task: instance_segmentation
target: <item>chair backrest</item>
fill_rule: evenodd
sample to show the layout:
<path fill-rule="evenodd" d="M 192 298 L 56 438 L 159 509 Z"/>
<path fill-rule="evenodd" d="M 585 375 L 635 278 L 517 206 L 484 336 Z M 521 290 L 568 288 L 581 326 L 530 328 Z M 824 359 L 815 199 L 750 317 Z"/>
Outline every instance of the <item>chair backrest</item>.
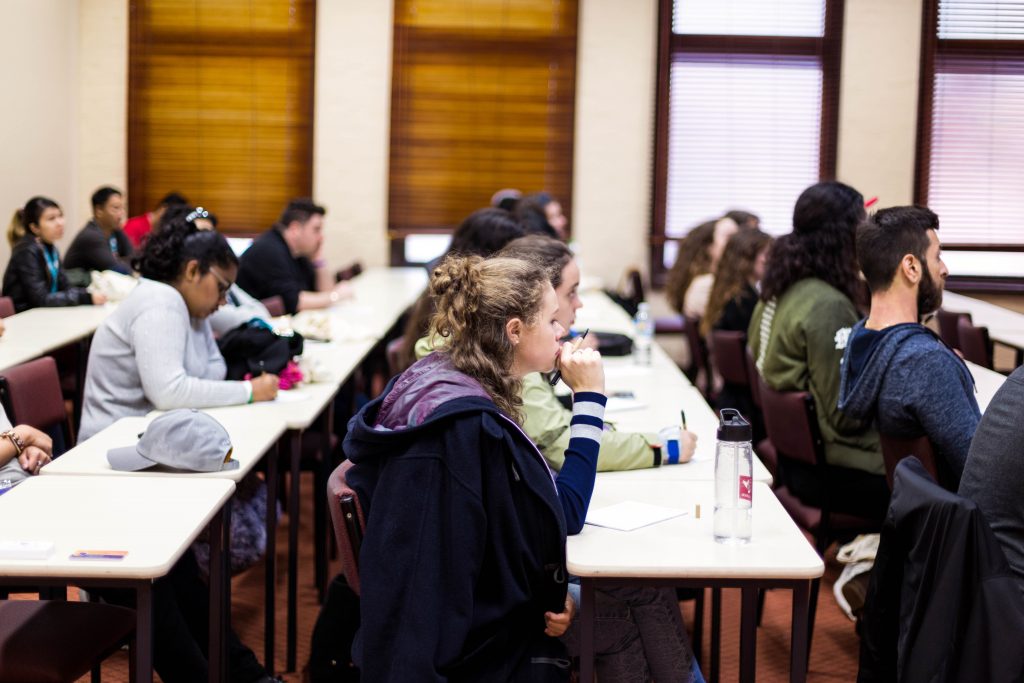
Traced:
<path fill-rule="evenodd" d="M 12 316 L 16 312 L 12 298 L 7 296 L 2 296 L 0 299 L 0 318 L 6 318 Z"/>
<path fill-rule="evenodd" d="M 713 330 L 710 336 L 710 345 L 711 362 L 718 372 L 727 383 L 743 386 L 748 386 L 750 382 L 746 360 L 746 333 L 739 331 Z"/>
<path fill-rule="evenodd" d="M 700 317 L 684 315 L 684 330 L 691 356 L 691 368 L 688 374 L 692 374 L 691 381 L 696 382 L 701 370 L 704 370 L 707 389 L 701 391 L 705 396 L 709 393 L 711 384 L 710 368 L 706 344 L 699 331 L 701 321 Z"/>
<path fill-rule="evenodd" d="M 906 457 L 916 457 L 935 480 L 946 489 L 955 491 L 956 487 L 951 479 L 951 474 L 946 467 L 941 466 L 936 457 L 930 440 L 925 436 L 914 438 L 905 438 L 889 436 L 880 433 L 880 443 L 886 471 L 886 476 L 890 489 L 893 487 L 894 472 L 900 461 Z"/>
<path fill-rule="evenodd" d="M 824 465 L 824 443 L 820 433 L 814 401 L 809 392 L 801 391 L 780 392 L 770 387 L 758 376 L 761 407 L 767 433 L 778 454 L 799 461 L 812 465 Z"/>
<path fill-rule="evenodd" d="M 57 365 L 52 357 L 45 356 L 40 358 L 0 371 L 0 399 L 12 424 L 25 424 L 47 432 L 58 425 L 64 432 L 65 443 L 70 445 L 70 433 Z"/>
<path fill-rule="evenodd" d="M 966 360 L 989 369 L 993 369 L 993 350 L 987 327 L 974 326 L 970 319 L 962 318 L 957 321 L 957 327 L 960 344 L 959 348 Z"/>
<path fill-rule="evenodd" d="M 363 272 L 363 266 L 361 262 L 357 261 L 346 268 L 338 270 L 335 274 L 335 281 L 339 282 L 353 279 Z"/>
<path fill-rule="evenodd" d="M 262 300 L 261 303 L 265 306 L 272 317 L 277 317 L 285 315 L 286 312 L 284 300 L 281 296 L 274 296 Z"/>
<path fill-rule="evenodd" d="M 359 553 L 365 528 L 365 519 L 356 492 L 347 484 L 346 477 L 348 471 L 352 466 L 352 462 L 345 460 L 331 474 L 327 483 L 328 507 L 330 511 L 342 572 L 350 588 L 356 593 L 360 593 L 359 566 Z"/>
<path fill-rule="evenodd" d="M 642 278 L 640 271 L 634 267 L 626 271 L 627 284 L 629 289 L 629 300 L 638 306 L 641 302 L 645 301 L 645 295 Z"/>
<path fill-rule="evenodd" d="M 956 312 L 948 311 L 940 308 L 937 312 L 936 319 L 938 324 L 940 337 L 946 344 L 952 348 L 960 349 L 960 342 L 958 330 L 958 324 L 960 319 L 972 320 L 970 313 Z"/>
<path fill-rule="evenodd" d="M 385 350 L 389 376 L 392 377 L 401 373 L 406 369 L 403 365 L 402 357 L 405 347 L 405 341 L 404 337 L 398 337 L 388 343 Z"/>
<path fill-rule="evenodd" d="M 748 346 L 745 350 L 745 360 L 747 368 L 747 375 L 749 380 L 750 394 L 755 405 L 759 410 L 761 407 L 761 401 L 760 388 L 761 382 L 759 373 L 756 367 L 755 361 L 752 353 Z"/>

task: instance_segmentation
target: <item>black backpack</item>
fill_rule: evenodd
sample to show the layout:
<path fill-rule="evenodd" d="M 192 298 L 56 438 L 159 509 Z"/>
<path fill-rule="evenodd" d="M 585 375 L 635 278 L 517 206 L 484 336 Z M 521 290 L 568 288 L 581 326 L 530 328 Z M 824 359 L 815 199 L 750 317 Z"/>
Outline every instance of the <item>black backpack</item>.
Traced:
<path fill-rule="evenodd" d="M 286 336 L 275 334 L 266 324 L 259 320 L 253 320 L 239 326 L 222 336 L 217 342 L 227 366 L 226 380 L 243 380 L 248 373 L 256 377 L 264 372 L 279 374 L 295 356 L 301 355 L 303 348 L 303 337 L 297 333 Z"/>

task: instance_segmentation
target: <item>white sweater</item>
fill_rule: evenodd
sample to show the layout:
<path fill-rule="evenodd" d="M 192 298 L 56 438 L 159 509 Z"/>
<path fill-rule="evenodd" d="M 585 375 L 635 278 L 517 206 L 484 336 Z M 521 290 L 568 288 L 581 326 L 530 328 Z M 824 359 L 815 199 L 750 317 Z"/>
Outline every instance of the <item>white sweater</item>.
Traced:
<path fill-rule="evenodd" d="M 243 404 L 248 400 L 248 390 L 243 382 L 225 381 L 226 366 L 215 341 L 208 321 L 190 319 L 184 299 L 172 286 L 143 278 L 139 284 L 95 333 L 89 357 L 79 441 L 86 439 L 123 417 L 144 415 L 153 409 L 198 408 Z"/>

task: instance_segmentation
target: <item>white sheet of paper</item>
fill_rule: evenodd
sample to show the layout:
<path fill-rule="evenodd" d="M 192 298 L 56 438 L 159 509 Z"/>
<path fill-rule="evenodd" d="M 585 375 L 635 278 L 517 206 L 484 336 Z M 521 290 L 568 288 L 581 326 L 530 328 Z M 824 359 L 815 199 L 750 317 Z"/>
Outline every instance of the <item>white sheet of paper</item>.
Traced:
<path fill-rule="evenodd" d="M 589 510 L 585 524 L 625 531 L 630 531 L 688 514 L 685 510 L 678 509 L 632 501 L 627 501 L 595 510 Z"/>
<path fill-rule="evenodd" d="M 613 396 L 608 398 L 606 409 L 606 413 L 612 413 L 644 409 L 648 407 L 645 402 L 635 399 L 615 397 Z"/>

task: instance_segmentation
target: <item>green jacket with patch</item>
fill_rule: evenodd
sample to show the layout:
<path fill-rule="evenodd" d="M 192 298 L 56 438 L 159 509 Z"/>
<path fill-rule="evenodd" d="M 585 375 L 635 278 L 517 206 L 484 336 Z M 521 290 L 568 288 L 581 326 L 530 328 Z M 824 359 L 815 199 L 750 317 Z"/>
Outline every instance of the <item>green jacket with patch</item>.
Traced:
<path fill-rule="evenodd" d="M 827 460 L 830 464 L 862 470 L 874 474 L 885 474 L 877 433 L 870 422 L 851 418 L 837 409 L 841 361 L 852 327 L 860 319 L 853 303 L 834 287 L 816 278 L 807 278 L 794 284 L 777 301 L 757 303 L 748 331 L 748 342 L 759 370 L 769 386 L 782 391 L 809 391 L 814 398 Z"/>

